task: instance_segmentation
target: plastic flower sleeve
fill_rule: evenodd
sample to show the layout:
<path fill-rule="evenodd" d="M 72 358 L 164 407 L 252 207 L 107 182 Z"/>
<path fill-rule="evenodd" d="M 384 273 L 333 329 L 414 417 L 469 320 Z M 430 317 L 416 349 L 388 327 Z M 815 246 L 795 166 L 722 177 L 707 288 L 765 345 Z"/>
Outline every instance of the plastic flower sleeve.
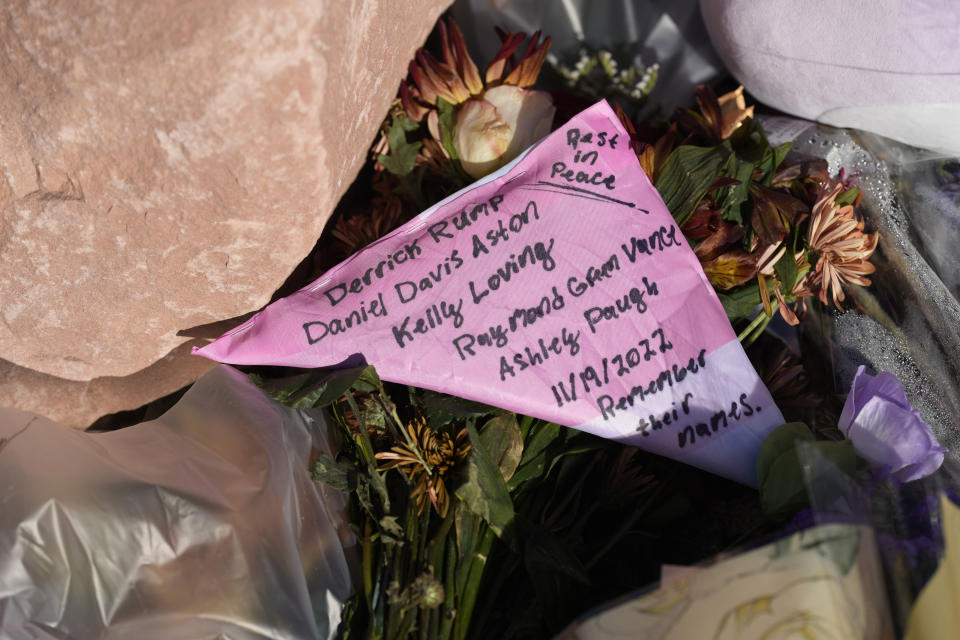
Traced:
<path fill-rule="evenodd" d="M 812 443 L 798 443 L 797 450 L 811 511 L 803 512 L 794 520 L 794 526 L 843 522 L 869 527 L 874 531 L 883 568 L 889 610 L 899 637 L 903 634 L 911 610 L 917 597 L 930 579 L 944 554 L 944 542 L 941 524 L 942 516 L 940 497 L 944 492 L 955 496 L 960 483 L 960 465 L 948 459 L 938 473 L 920 480 L 903 483 L 882 472 L 850 475 L 824 456 Z"/>
<path fill-rule="evenodd" d="M 904 384 L 907 399 L 933 429 L 948 458 L 960 461 L 960 325 L 960 262 L 953 248 L 960 242 L 960 177 L 950 173 L 956 162 L 869 134 L 813 125 L 794 129 L 793 150 L 800 154 L 825 158 L 833 176 L 844 166 L 846 180 L 863 191 L 862 209 L 870 226 L 880 233 L 880 244 L 871 261 L 877 266 L 870 289 L 855 288 L 848 313 L 836 314 L 813 304 L 804 329 L 829 359 L 838 396 L 846 395 L 860 365 L 867 365 L 869 373 L 888 371 Z"/>
<path fill-rule="evenodd" d="M 5 637 L 24 638 L 266 638 L 326 638 L 334 635 L 343 602 L 352 592 L 343 495 L 315 486 L 307 472 L 312 447 L 329 453 L 325 432 L 308 413 L 286 409 L 270 400 L 238 371 L 222 365 L 203 376 L 172 409 L 158 419 L 118 431 L 95 434 L 69 430 L 46 419 L 12 409 L 0 409 L 0 626 Z"/>

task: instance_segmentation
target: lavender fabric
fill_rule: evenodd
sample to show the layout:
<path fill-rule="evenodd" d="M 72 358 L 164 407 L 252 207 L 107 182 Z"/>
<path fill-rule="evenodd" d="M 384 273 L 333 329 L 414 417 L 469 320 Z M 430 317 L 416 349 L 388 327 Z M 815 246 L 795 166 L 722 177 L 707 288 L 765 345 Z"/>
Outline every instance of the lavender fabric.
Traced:
<path fill-rule="evenodd" d="M 865 366 L 859 366 L 838 423 L 838 427 L 851 442 L 858 453 L 875 464 L 889 469 L 896 480 L 904 482 L 919 479 L 936 471 L 942 463 L 946 449 L 939 444 L 930 427 L 923 419 L 919 411 L 913 409 L 906 397 L 901 382 L 893 375 L 884 371 L 873 377 L 865 372 Z"/>
<path fill-rule="evenodd" d="M 960 4 L 954 0 L 787 0 L 700 0 L 704 21 L 715 49 L 731 72 L 757 100 L 792 115 L 836 126 L 868 130 L 903 142 L 956 156 L 960 154 Z"/>

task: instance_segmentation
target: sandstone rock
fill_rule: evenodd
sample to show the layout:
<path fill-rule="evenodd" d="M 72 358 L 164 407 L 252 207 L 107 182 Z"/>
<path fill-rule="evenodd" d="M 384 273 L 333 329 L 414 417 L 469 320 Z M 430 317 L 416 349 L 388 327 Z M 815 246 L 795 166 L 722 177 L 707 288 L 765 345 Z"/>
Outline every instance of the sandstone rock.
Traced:
<path fill-rule="evenodd" d="M 81 10 L 68 0 L 11 0 L 0 7 L 0 310 L 0 359 L 60 379 L 82 381 L 133 374 L 168 355 L 186 340 L 179 331 L 259 309 L 314 244 L 336 203 L 357 172 L 412 56 L 449 0 L 348 1 L 286 0 L 217 0 L 186 4 L 172 0 L 144 3 L 101 0 Z M 0 404 L 10 404 L 6 391 L 1 392 Z"/>
<path fill-rule="evenodd" d="M 43 415 L 70 428 L 85 429 L 103 415 L 138 408 L 154 400 L 179 390 L 213 367 L 217 363 L 189 355 L 191 346 L 206 344 L 205 340 L 192 340 L 181 345 L 145 369 L 131 375 L 120 377 L 102 377 L 87 381 L 65 380 L 0 360 L 0 405 L 14 407 L 24 411 Z"/>

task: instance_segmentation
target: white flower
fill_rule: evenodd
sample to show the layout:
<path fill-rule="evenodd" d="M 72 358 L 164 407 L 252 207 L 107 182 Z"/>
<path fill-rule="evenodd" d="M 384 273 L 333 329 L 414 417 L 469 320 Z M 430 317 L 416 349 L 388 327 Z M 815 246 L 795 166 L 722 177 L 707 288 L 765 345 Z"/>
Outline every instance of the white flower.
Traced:
<path fill-rule="evenodd" d="M 544 137 L 550 132 L 555 111 L 550 95 L 545 92 L 525 89 L 505 84 L 487 90 L 481 99 L 470 99 L 459 108 L 454 137 L 454 146 L 464 169 L 474 178 L 480 178 L 507 163 L 530 145 Z"/>

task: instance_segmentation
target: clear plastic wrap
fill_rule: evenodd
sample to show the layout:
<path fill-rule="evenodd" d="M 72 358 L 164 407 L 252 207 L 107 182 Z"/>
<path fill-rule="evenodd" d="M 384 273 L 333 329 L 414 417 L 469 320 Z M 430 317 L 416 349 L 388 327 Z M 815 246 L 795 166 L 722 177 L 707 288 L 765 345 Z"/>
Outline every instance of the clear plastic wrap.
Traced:
<path fill-rule="evenodd" d="M 855 478 L 846 474 L 808 443 L 800 443 L 798 451 L 805 478 L 811 511 L 800 515 L 795 522 L 804 525 L 809 524 L 808 518 L 817 524 L 844 522 L 872 528 L 876 536 L 880 560 L 883 566 L 888 606 L 898 637 L 903 637 L 912 608 L 923 589 L 933 575 L 945 554 L 941 493 L 957 498 L 956 490 L 960 485 L 960 465 L 948 459 L 938 473 L 918 481 L 902 483 L 880 473 L 868 478 Z"/>
<path fill-rule="evenodd" d="M 802 328 L 829 359 L 837 395 L 846 395 L 859 365 L 898 376 L 913 407 L 919 409 L 955 462 L 960 462 L 960 262 L 955 248 L 960 244 L 960 181 L 955 160 L 863 132 L 833 128 L 780 117 L 769 120 L 769 128 L 775 139 L 793 139 L 793 152 L 826 159 L 832 176 L 844 168 L 844 178 L 863 191 L 862 209 L 870 227 L 880 233 L 879 247 L 870 261 L 876 266 L 871 288 L 857 288 L 850 312 L 839 314 L 814 303 Z M 783 130 L 790 134 L 775 138 Z"/>
<path fill-rule="evenodd" d="M 353 591 L 349 563 L 351 540 L 344 516 L 345 496 L 312 483 L 308 469 L 312 449 L 331 451 L 321 415 L 288 409 L 271 401 L 240 372 L 221 365 L 203 376 L 172 409 L 158 419 L 121 430 L 96 434 L 73 431 L 40 417 L 11 409 L 0 409 L 0 638 L 297 638 L 328 638 L 336 631 L 342 604 Z"/>
<path fill-rule="evenodd" d="M 941 443 L 948 448 L 942 468 L 935 475 L 903 484 L 879 472 L 870 478 L 848 476 L 810 446 L 799 447 L 814 523 L 851 522 L 872 527 L 877 535 L 891 613 L 898 634 L 903 634 L 915 600 L 944 556 L 940 496 L 943 491 L 955 498 L 960 484 L 960 260 L 955 249 L 960 242 L 960 167 L 955 160 L 860 131 L 838 129 L 797 120 L 776 117 L 763 120 L 773 141 L 792 140 L 794 153 L 826 159 L 830 173 L 841 177 L 863 191 L 862 210 L 870 228 L 880 232 L 879 247 L 871 260 L 877 268 L 869 288 L 856 288 L 847 313 L 837 313 L 812 303 L 802 328 L 811 342 L 827 358 L 837 396 L 846 395 L 859 365 L 897 375 L 913 408 L 919 409 Z"/>

